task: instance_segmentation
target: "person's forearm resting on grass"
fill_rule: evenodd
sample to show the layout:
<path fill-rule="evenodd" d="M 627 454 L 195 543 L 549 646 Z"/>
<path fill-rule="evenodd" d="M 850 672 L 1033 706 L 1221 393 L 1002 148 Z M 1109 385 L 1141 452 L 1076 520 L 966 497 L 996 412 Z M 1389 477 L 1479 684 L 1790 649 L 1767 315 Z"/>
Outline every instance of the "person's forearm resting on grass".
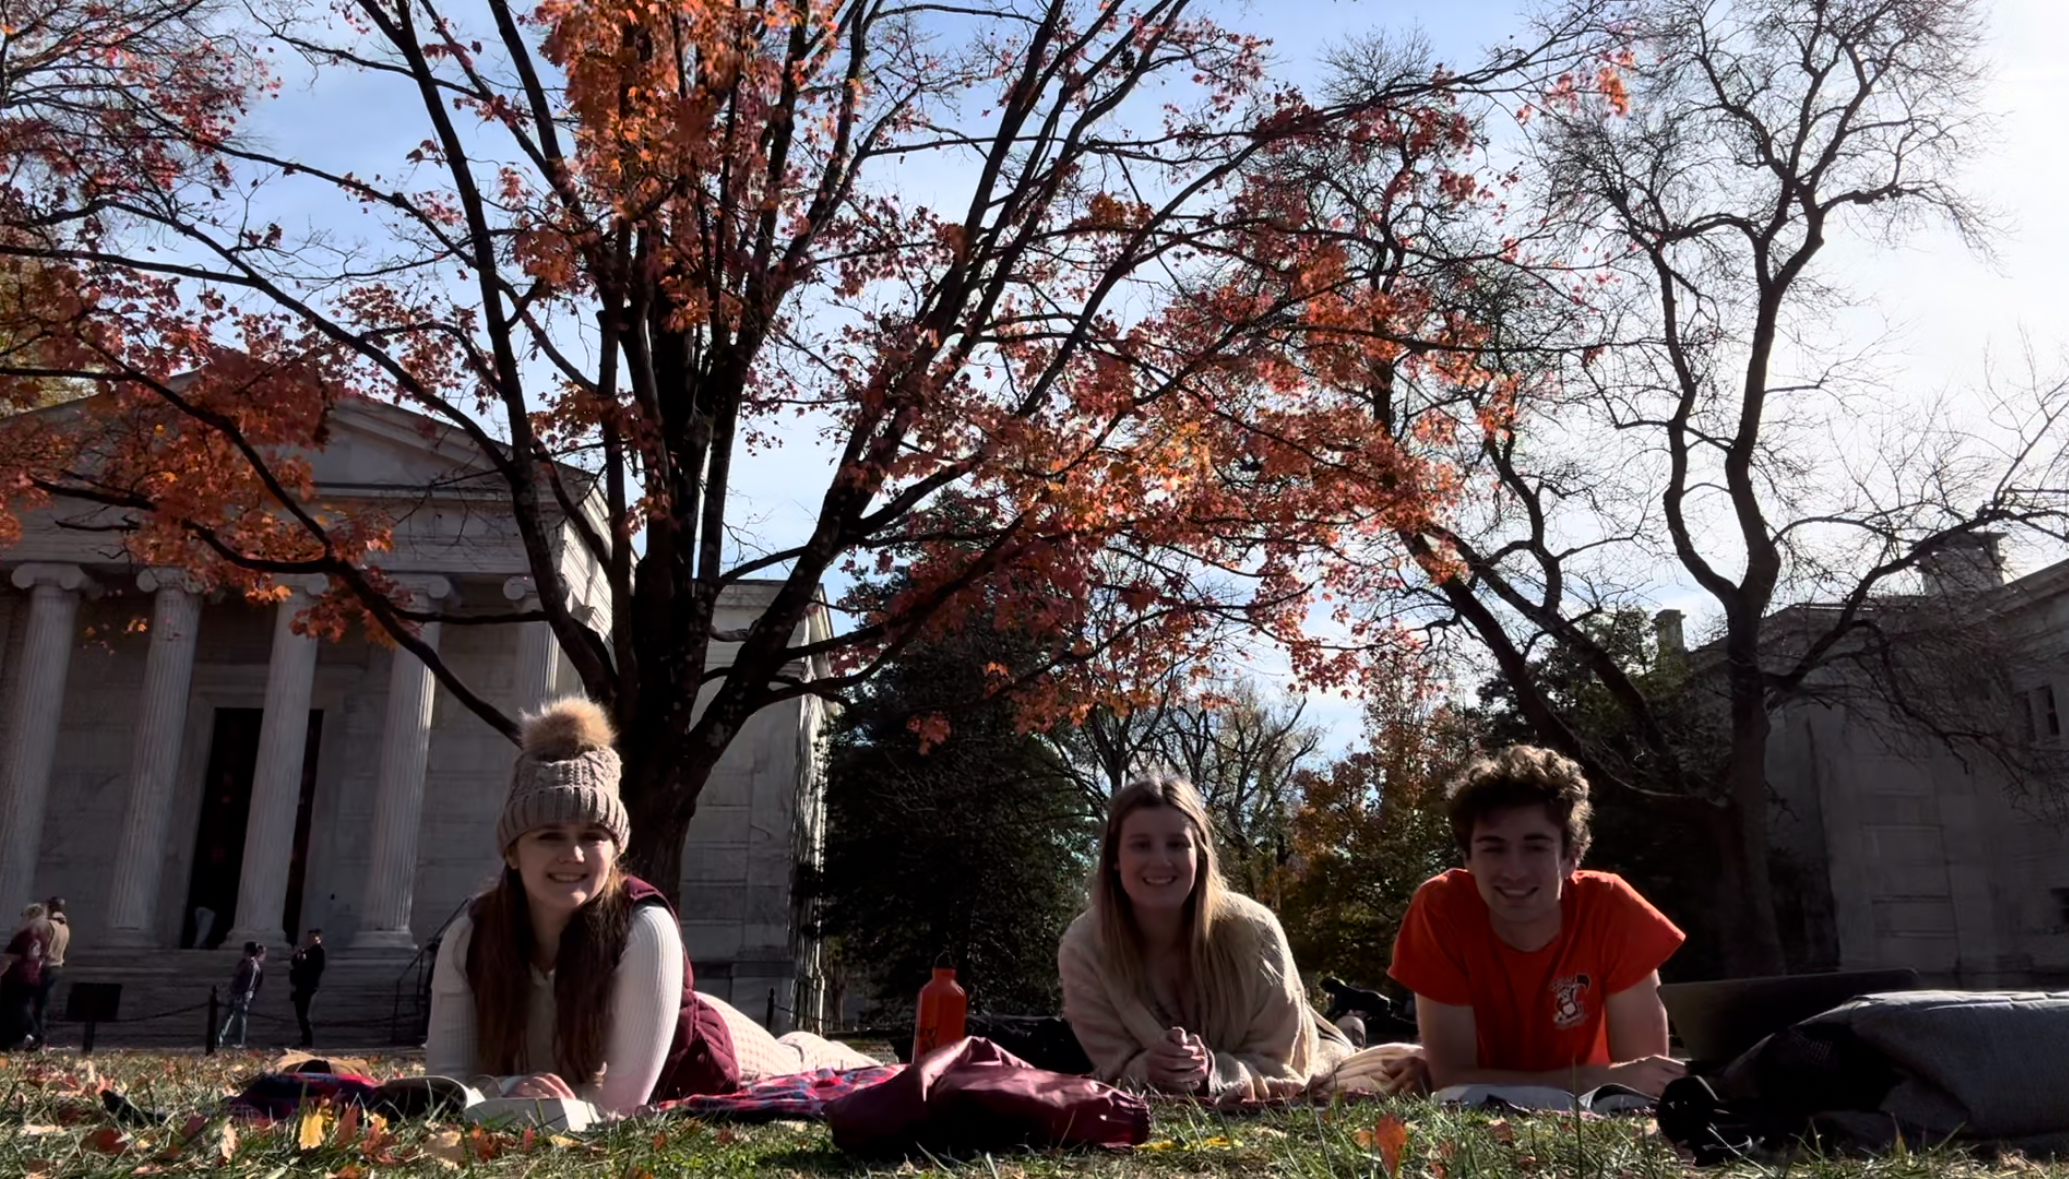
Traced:
<path fill-rule="evenodd" d="M 1551 1086 L 1580 1093 L 1612 1082 L 1656 1097 L 1668 1082 L 1684 1073 L 1684 1066 L 1668 1057 L 1669 1031 L 1666 1013 L 1657 993 L 1659 981 L 1656 971 L 1641 982 L 1607 998 L 1604 1011 L 1612 1064 L 1579 1065 L 1552 1071 L 1530 1071 L 1483 1067 L 1479 1059 L 1477 1023 L 1471 1006 L 1442 1004 L 1417 995 L 1417 1015 L 1424 1056 L 1433 1089 L 1469 1084 Z"/>

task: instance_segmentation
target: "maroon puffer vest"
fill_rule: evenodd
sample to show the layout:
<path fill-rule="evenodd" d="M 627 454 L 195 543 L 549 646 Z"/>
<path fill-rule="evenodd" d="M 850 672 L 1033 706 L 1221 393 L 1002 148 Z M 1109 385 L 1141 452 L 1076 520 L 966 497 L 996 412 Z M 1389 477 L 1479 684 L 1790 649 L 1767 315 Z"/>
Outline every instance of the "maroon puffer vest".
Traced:
<path fill-rule="evenodd" d="M 649 1100 L 654 1102 L 734 1091 L 739 1085 L 740 1073 L 730 1031 L 720 1013 L 695 992 L 692 966 L 685 949 L 682 992 L 676 1026 L 661 1073 Z M 662 892 L 639 878 L 627 876 L 627 890 L 634 905 L 658 905 L 675 915 Z"/>

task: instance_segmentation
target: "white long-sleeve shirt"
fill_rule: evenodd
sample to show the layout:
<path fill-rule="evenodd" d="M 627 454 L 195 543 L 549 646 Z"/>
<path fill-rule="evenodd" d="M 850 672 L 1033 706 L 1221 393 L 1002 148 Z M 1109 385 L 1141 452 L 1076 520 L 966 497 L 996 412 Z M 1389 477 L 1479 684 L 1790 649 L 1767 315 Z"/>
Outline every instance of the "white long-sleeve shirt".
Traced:
<path fill-rule="evenodd" d="M 628 1112 L 646 1103 L 659 1077 L 675 1031 L 683 988 L 684 952 L 679 928 L 664 905 L 644 905 L 636 907 L 609 994 L 611 1016 L 605 1042 L 604 1073 L 595 1084 L 565 1078 L 578 1095 L 608 1112 Z M 468 1079 L 478 1071 L 478 1027 L 475 1000 L 464 971 L 473 926 L 464 912 L 447 929 L 434 966 L 426 1058 L 426 1073 Z M 534 1073 L 555 1071 L 553 1046 L 556 1018 L 552 973 L 532 968 L 526 1043 L 527 1068 Z M 505 1086 L 512 1078 L 497 1078 Z"/>

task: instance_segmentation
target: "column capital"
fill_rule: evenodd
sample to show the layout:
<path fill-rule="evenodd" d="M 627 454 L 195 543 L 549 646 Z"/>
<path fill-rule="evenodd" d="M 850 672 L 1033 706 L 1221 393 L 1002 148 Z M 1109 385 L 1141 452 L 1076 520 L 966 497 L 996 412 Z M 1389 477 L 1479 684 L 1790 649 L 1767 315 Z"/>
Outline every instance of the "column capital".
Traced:
<path fill-rule="evenodd" d="M 539 597 L 535 579 L 530 575 L 519 575 L 507 578 L 503 585 L 503 592 L 507 600 L 516 603 L 522 603 L 528 598 L 535 599 Z"/>
<path fill-rule="evenodd" d="M 454 588 L 450 580 L 442 575 L 418 573 L 387 574 L 388 579 L 405 595 L 415 603 L 440 603 L 453 595 Z"/>
<path fill-rule="evenodd" d="M 200 579 L 187 571 L 168 567 L 150 567 L 141 571 L 136 578 L 137 587 L 148 593 L 156 593 L 162 590 L 170 589 L 190 594 L 199 594 L 206 588 Z"/>
<path fill-rule="evenodd" d="M 318 597 L 328 591 L 330 579 L 324 574 L 277 575 L 273 580 L 275 585 L 288 589 L 293 595 L 306 598 Z"/>
<path fill-rule="evenodd" d="M 95 588 L 95 583 L 79 565 L 64 563 L 39 563 L 21 564 L 11 572 L 11 581 L 17 588 L 28 589 L 48 585 L 71 591 L 77 591 Z"/>

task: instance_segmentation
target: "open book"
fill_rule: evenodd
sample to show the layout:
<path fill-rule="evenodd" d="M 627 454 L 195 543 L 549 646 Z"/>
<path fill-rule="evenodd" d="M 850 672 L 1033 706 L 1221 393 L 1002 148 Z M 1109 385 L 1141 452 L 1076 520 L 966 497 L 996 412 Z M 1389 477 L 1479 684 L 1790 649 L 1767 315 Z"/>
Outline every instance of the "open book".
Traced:
<path fill-rule="evenodd" d="M 1521 1111 L 1558 1111 L 1606 1114 L 1650 1109 L 1657 1105 L 1656 1099 L 1624 1086 L 1610 1083 L 1580 1095 L 1552 1086 L 1471 1084 L 1446 1087 L 1432 1094 L 1432 1099 L 1440 1103 L 1480 1108 L 1504 1108 Z"/>
<path fill-rule="evenodd" d="M 549 1130 L 579 1132 L 604 1121 L 603 1115 L 593 1103 L 575 1099 L 549 1099 L 490 1096 L 456 1078 L 440 1076 L 419 1076 L 390 1079 L 379 1086 L 381 1104 L 408 1118 L 443 1112 L 456 1115 L 469 1122 L 493 1125 L 527 1125 Z"/>

